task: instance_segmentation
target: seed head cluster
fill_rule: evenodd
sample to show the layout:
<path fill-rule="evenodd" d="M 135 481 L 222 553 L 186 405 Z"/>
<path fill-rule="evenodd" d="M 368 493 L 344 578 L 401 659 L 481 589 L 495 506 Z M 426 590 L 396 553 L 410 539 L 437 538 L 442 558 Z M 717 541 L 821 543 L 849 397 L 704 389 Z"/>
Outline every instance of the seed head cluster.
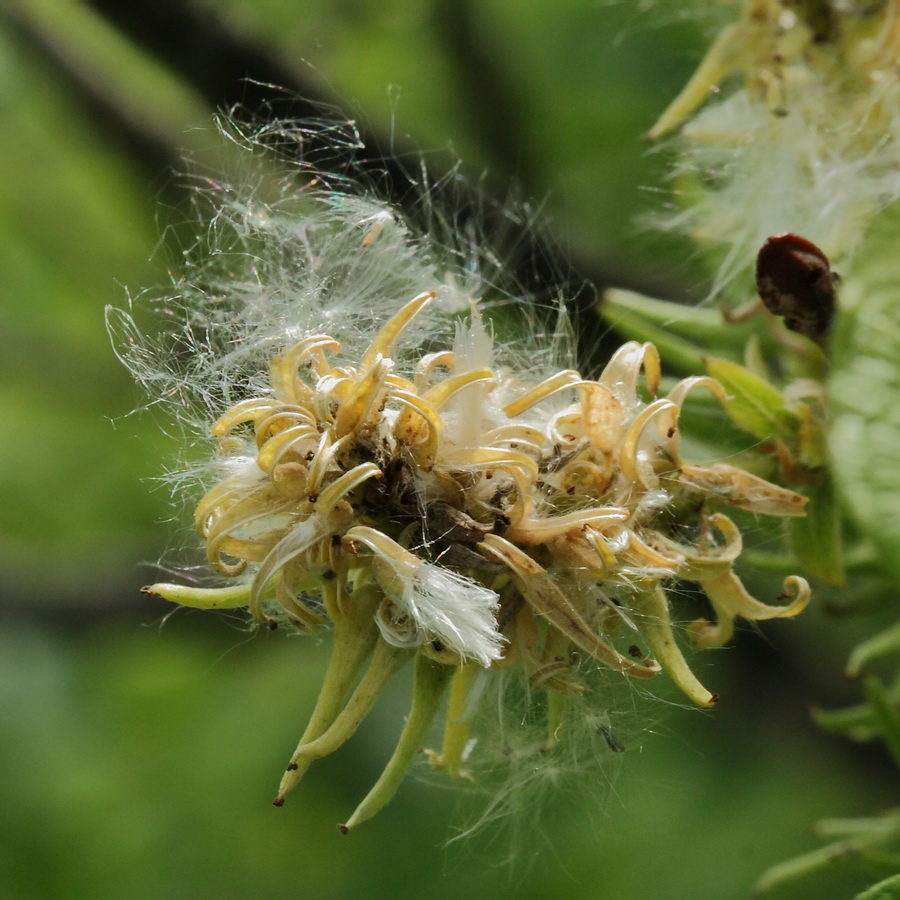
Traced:
<path fill-rule="evenodd" d="M 497 682 L 521 678 L 535 701 L 546 695 L 547 729 L 543 753 L 555 752 L 568 699 L 591 695 L 582 672 L 600 667 L 626 679 L 671 678 L 693 703 L 709 707 L 717 698 L 695 677 L 675 635 L 670 586 L 681 579 L 700 584 L 714 613 L 687 630 L 695 647 L 718 647 L 731 638 L 735 620 L 795 616 L 807 603 L 810 589 L 800 577 L 787 578 L 782 604 L 769 605 L 752 598 L 732 568 L 743 548 L 739 529 L 723 510 L 732 507 L 767 516 L 802 516 L 805 498 L 725 463 L 694 466 L 681 457 L 679 418 L 684 400 L 696 389 L 726 400 L 721 384 L 706 376 L 686 378 L 661 395 L 661 362 L 653 344 L 626 342 L 594 380 L 576 372 L 562 326 L 553 334 L 511 335 L 521 350 L 512 354 L 494 331 L 510 325 L 510 297 L 498 303 L 490 283 L 442 258 L 440 249 L 414 234 L 395 210 L 299 171 L 283 178 L 277 202 L 220 191 L 210 244 L 219 249 L 216 272 L 180 282 L 176 311 L 179 358 L 161 364 L 126 315 L 112 314 L 127 337 L 123 356 L 149 387 L 179 399 L 191 386 L 211 412 L 212 459 L 199 469 L 206 488 L 193 518 L 217 585 L 154 584 L 146 590 L 179 604 L 207 609 L 246 608 L 259 623 L 306 632 L 331 631 L 332 652 L 316 707 L 282 778 L 275 801 L 279 806 L 310 765 L 347 742 L 396 672 L 410 661 L 414 670 L 411 709 L 385 772 L 343 827 L 345 831 L 376 814 L 389 800 L 428 738 L 446 689 L 451 693 L 441 748 L 428 754 L 432 766 L 461 778 L 474 740 L 475 711 Z"/>

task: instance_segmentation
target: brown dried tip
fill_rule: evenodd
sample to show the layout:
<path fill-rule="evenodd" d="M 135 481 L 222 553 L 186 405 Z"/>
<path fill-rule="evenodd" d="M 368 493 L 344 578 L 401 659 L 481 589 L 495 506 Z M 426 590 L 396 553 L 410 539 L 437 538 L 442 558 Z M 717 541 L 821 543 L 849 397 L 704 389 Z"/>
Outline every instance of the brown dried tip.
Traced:
<path fill-rule="evenodd" d="M 283 796 L 278 796 L 272 801 L 272 805 L 276 807 L 281 807 L 284 805 L 285 799 Z"/>
<path fill-rule="evenodd" d="M 345 835 L 349 833 L 349 829 L 347 825 L 343 824 L 339 824 L 337 827 L 341 834 Z"/>

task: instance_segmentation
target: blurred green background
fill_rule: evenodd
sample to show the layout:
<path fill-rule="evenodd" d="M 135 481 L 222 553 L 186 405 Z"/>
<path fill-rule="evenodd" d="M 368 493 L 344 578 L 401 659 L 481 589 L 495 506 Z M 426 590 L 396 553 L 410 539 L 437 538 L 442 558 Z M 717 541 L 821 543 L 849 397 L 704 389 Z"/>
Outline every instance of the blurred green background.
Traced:
<path fill-rule="evenodd" d="M 683 249 L 641 232 L 634 219 L 663 203 L 667 157 L 640 139 L 696 63 L 722 9 L 686 16 L 680 3 L 478 0 L 301 0 L 133 3 L 6 0 L 0 7 L 0 269 L 2 273 L 0 413 L 9 430 L 0 433 L 0 892 L 3 898 L 296 898 L 393 897 L 648 898 L 698 900 L 746 896 L 764 867 L 816 845 L 809 826 L 821 816 L 867 815 L 895 792 L 893 772 L 878 749 L 853 747 L 816 731 L 807 718 L 810 705 L 835 706 L 855 698 L 838 676 L 846 651 L 872 623 L 849 625 L 817 605 L 798 620 L 743 634 L 735 646 L 702 662 L 705 680 L 724 697 L 714 715 L 640 701 L 621 769 L 611 783 L 583 784 L 579 803 L 561 797 L 526 837 L 518 864 L 509 867 L 502 835 L 482 835 L 460 848 L 441 849 L 458 824 L 453 795 L 411 779 L 380 818 L 345 838 L 336 829 L 380 771 L 404 710 L 405 686 L 386 698 L 348 747 L 316 768 L 279 811 L 269 801 L 314 698 L 328 645 L 269 633 L 250 635 L 231 617 L 172 610 L 139 594 L 167 546 L 181 539 L 185 518 L 156 478 L 178 450 L 177 431 L 159 414 L 128 415 L 142 399 L 111 351 L 102 309 L 166 281 L 170 257 L 159 235 L 185 218 L 177 160 L 182 149 L 202 159 L 216 142 L 209 130 L 212 110 L 243 100 L 250 110 L 267 91 L 239 80 L 242 75 L 336 104 L 388 144 L 426 151 L 437 172 L 459 159 L 500 187 L 514 182 L 542 204 L 561 243 L 596 282 L 633 286 L 683 300 L 703 290 L 700 271 Z M 842 898 L 867 883 L 866 875 L 849 870 L 792 890 L 791 898 Z"/>

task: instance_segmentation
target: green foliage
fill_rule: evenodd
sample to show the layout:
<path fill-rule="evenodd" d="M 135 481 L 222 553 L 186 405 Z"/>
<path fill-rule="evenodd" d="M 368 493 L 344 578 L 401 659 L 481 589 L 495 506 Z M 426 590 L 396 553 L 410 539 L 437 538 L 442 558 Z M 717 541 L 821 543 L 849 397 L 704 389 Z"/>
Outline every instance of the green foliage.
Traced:
<path fill-rule="evenodd" d="M 883 880 L 857 895 L 856 900 L 898 900 L 900 897 L 900 875 L 894 875 Z"/>
<path fill-rule="evenodd" d="M 854 644 L 814 609 L 810 628 L 782 624 L 766 634 L 796 669 L 772 671 L 760 648 L 727 653 L 744 678 L 717 669 L 724 704 L 714 717 L 673 715 L 625 744 L 623 775 L 590 821 L 581 806 L 561 798 L 546 822 L 555 846 L 527 876 L 506 862 L 508 846 L 496 836 L 449 857 L 438 847 L 452 832 L 446 793 L 407 784 L 375 829 L 342 839 L 335 827 L 382 767 L 403 712 L 389 696 L 363 738 L 361 752 L 329 761 L 284 810 L 273 810 L 268 775 L 285 760 L 311 702 L 322 648 L 272 635 L 248 636 L 223 614 L 221 631 L 212 636 L 183 612 L 157 630 L 166 607 L 144 605 L 136 589 L 173 537 L 167 490 L 151 482 L 176 450 L 177 426 L 154 414 L 128 415 L 142 401 L 110 351 L 101 318 L 106 303 L 122 303 L 126 286 L 165 284 L 182 248 L 165 242 L 186 217 L 167 167 L 142 168 L 53 60 L 80 49 L 95 65 L 92 93 L 134 112 L 153 110 L 157 132 L 203 156 L 210 114 L 183 81 L 108 28 L 62 16 L 98 17 L 90 4 L 61 4 L 43 24 L 45 41 L 23 37 L 15 11 L 42 6 L 20 0 L 0 13 L 0 93 L 5 139 L 0 145 L 0 267 L 3 271 L 0 468 L 0 592 L 6 605 L 0 660 L 0 841 L 0 884 L 9 900 L 98 898 L 430 896 L 558 897 L 561 871 L 571 897 L 665 896 L 668 900 L 701 900 L 744 895 L 764 866 L 795 851 L 809 822 L 836 812 L 850 816 L 880 805 L 894 774 L 875 774 L 805 728 L 808 704 L 851 702 L 831 676 Z M 704 266 L 665 242 L 635 237 L 634 217 L 657 202 L 640 187 L 664 183 L 666 154 L 643 154 L 639 140 L 701 52 L 704 34 L 674 4 L 659 4 L 661 29 L 629 3 L 522 4 L 496 0 L 472 5 L 481 40 L 522 106 L 512 145 L 493 145 L 476 126 L 461 68 L 437 23 L 437 2 L 398 0 L 388 4 L 222 0 L 210 5 L 239 31 L 329 85 L 351 114 L 433 152 L 438 171 L 458 153 L 500 182 L 519 172 L 575 255 L 604 260 L 612 276 L 635 272 L 670 287 L 670 296 L 688 297 Z M 834 479 L 811 488 L 810 517 L 792 522 L 794 547 L 825 582 L 840 582 L 838 506 L 853 510 L 855 548 L 874 541 L 890 572 L 878 574 L 878 597 L 893 599 L 900 555 L 896 462 L 900 437 L 895 258 L 863 298 L 848 294 L 833 348 L 831 387 L 840 406 L 833 434 Z M 727 325 L 718 311 L 653 301 L 622 291 L 608 294 L 602 315 L 625 336 L 657 342 L 668 372 L 697 373 L 710 353 L 730 386 L 733 422 L 701 396 L 686 403 L 687 442 L 725 458 L 775 434 L 801 443 L 805 417 L 739 363 L 753 324 Z M 818 716 L 823 725 L 853 737 L 884 740 L 896 750 L 900 679 L 868 680 L 867 703 Z M 851 897 L 867 878 L 833 866 L 827 847 L 792 871 L 820 869 L 825 877 L 791 886 L 791 900 Z M 872 862 L 898 834 L 891 813 L 830 836 L 857 841 Z M 850 658 L 859 671 L 897 649 L 893 629 Z M 897 897 L 896 877 L 859 897 Z M 761 549 L 775 559 L 781 548 L 763 533 Z"/>
<path fill-rule="evenodd" d="M 895 249 L 900 227 L 900 210 L 888 210 L 874 227 L 847 278 L 833 349 L 833 369 L 829 386 L 835 409 L 830 438 L 834 466 L 841 492 L 862 530 L 879 547 L 884 564 L 891 568 L 895 580 L 900 574 L 900 480 L 896 477 L 900 458 L 900 408 L 895 399 L 900 389 L 900 308 L 895 294 L 900 275 L 900 260 Z"/>
<path fill-rule="evenodd" d="M 722 384 L 729 395 L 725 407 L 729 414 L 740 427 L 763 441 L 775 438 L 788 439 L 795 435 L 799 426 L 799 418 L 788 406 L 782 394 L 767 380 L 756 375 L 744 367 L 724 359 L 709 357 L 705 360 L 707 372 Z"/>
<path fill-rule="evenodd" d="M 810 498 L 806 508 L 806 516 L 793 519 L 788 524 L 790 549 L 793 555 L 805 568 L 828 585 L 842 586 L 847 583 L 843 558 L 843 518 L 840 506 L 836 498 L 831 474 L 825 471 L 819 480 L 808 487 L 805 494 Z"/>

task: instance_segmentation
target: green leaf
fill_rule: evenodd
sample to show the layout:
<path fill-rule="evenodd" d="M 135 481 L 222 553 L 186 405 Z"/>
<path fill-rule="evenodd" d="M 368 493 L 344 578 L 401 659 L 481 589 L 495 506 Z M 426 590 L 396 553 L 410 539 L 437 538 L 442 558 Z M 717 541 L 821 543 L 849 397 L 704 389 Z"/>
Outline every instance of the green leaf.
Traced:
<path fill-rule="evenodd" d="M 895 874 L 873 885 L 856 896 L 855 900 L 900 900 L 900 874 Z"/>
<path fill-rule="evenodd" d="M 606 292 L 600 311 L 602 317 L 621 335 L 627 339 L 652 342 L 657 348 L 666 368 L 685 373 L 695 374 L 701 370 L 704 351 L 701 346 L 679 336 L 664 326 L 659 315 L 647 316 L 644 307 L 648 304 L 657 304 L 663 301 L 653 301 L 632 292 L 620 290 L 611 290 Z M 679 310 L 681 315 L 689 315 L 699 311 L 673 304 L 664 304 Z"/>
<path fill-rule="evenodd" d="M 781 393 L 767 381 L 738 364 L 721 358 L 707 357 L 705 361 L 708 374 L 722 383 L 731 398 L 726 403 L 726 410 L 738 425 L 761 440 L 768 440 L 776 437 L 786 439 L 796 434 L 800 424 L 800 418 L 789 409 Z"/>
<path fill-rule="evenodd" d="M 848 850 L 850 843 L 842 841 L 832 843 L 768 868 L 757 881 L 754 887 L 754 894 L 761 895 L 783 886 L 800 880 L 833 867 L 849 856 Z"/>
<path fill-rule="evenodd" d="M 811 711 L 812 717 L 817 726 L 829 733 L 840 734 L 852 740 L 863 742 L 873 741 L 880 736 L 872 709 L 868 704 L 864 703 L 836 710 L 823 710 L 815 707 Z"/>
<path fill-rule="evenodd" d="M 842 734 L 849 739 L 864 742 L 874 740 L 882 736 L 881 721 L 870 703 L 865 702 L 853 706 L 835 710 L 824 710 L 814 707 L 811 712 L 813 719 L 819 727 L 828 732 Z M 899 674 L 885 690 L 888 703 L 896 708 L 900 704 L 900 676 Z M 848 672 L 853 663 L 855 654 L 867 645 L 863 644 L 855 651 L 848 666 Z"/>
<path fill-rule="evenodd" d="M 811 498 L 806 507 L 806 516 L 790 519 L 788 523 L 789 540 L 792 552 L 808 571 L 828 584 L 838 586 L 846 583 L 842 554 L 841 527 L 841 512 L 837 503 L 831 478 L 826 475 L 820 482 L 804 493 Z"/>
<path fill-rule="evenodd" d="M 688 347 L 698 363 L 712 348 L 721 353 L 729 350 L 740 356 L 749 337 L 756 329 L 753 323 L 729 323 L 718 309 L 684 305 L 652 298 L 630 291 L 619 289 L 609 289 L 604 293 L 601 314 L 606 321 L 619 332 L 631 338 L 657 341 L 657 337 L 641 336 L 652 334 L 660 336 L 660 351 L 668 340 L 681 349 Z M 684 368 L 694 374 L 700 368 L 693 363 Z"/>
<path fill-rule="evenodd" d="M 866 699 L 875 714 L 875 718 L 885 744 L 896 764 L 900 767 L 900 713 L 880 680 L 874 674 L 864 678 L 864 684 Z"/>
<path fill-rule="evenodd" d="M 797 403 L 795 410 L 800 420 L 800 425 L 798 431 L 798 462 L 807 468 L 813 469 L 825 467 L 828 463 L 828 448 L 825 415 L 815 410 L 808 403 Z"/>
<path fill-rule="evenodd" d="M 868 239 L 854 267 L 844 273 L 840 300 L 841 308 L 830 347 L 833 368 L 829 386 L 833 409 L 830 443 L 836 482 L 861 530 L 878 546 L 885 566 L 900 580 L 900 404 L 896 401 L 900 390 L 900 256 L 897 252 L 897 242 L 900 237 L 900 209 L 884 214 L 875 232 Z"/>
<path fill-rule="evenodd" d="M 857 646 L 850 655 L 847 666 L 846 674 L 851 677 L 857 676 L 866 665 L 874 659 L 893 654 L 900 653 L 900 621 Z"/>

